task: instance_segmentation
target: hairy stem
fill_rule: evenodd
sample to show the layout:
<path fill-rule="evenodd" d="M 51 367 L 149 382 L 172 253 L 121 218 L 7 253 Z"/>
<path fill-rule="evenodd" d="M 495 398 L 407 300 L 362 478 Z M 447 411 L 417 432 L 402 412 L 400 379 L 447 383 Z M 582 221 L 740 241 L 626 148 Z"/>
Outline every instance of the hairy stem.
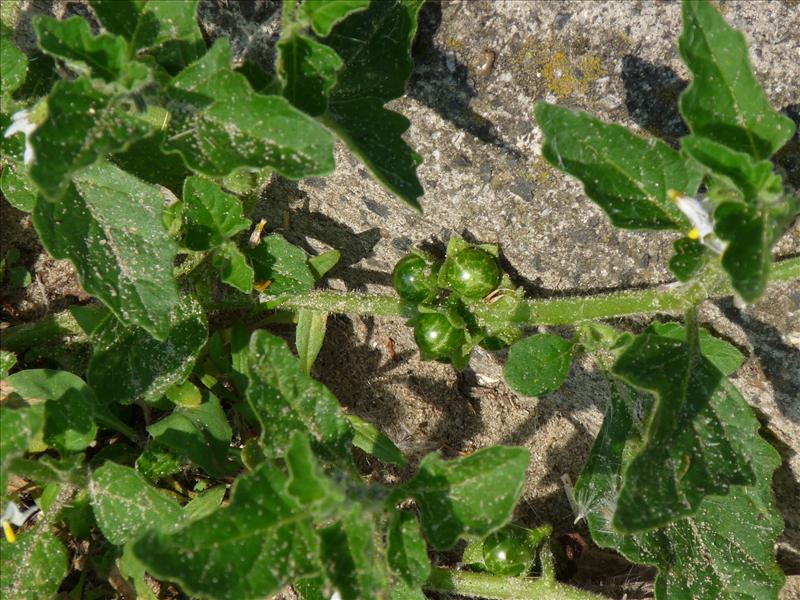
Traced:
<path fill-rule="evenodd" d="M 579 297 L 539 299 L 523 301 L 513 319 L 518 324 L 531 326 L 569 324 L 636 314 L 661 313 L 683 313 L 707 298 L 728 296 L 734 293 L 727 276 L 713 270 L 706 278 L 684 284 L 669 284 L 653 288 Z M 403 318 L 411 318 L 416 312 L 416 308 L 395 295 L 367 294 L 326 290 L 316 290 L 289 298 L 280 305 L 280 309 L 309 309 L 321 312 Z M 68 310 L 35 322 L 11 327 L 3 331 L 0 346 L 3 350 L 18 351 L 59 338 L 82 335 L 81 329 Z M 775 262 L 769 276 L 770 282 L 787 281 L 800 278 L 800 256 Z M 254 305 L 252 298 L 242 295 L 229 300 L 205 302 L 207 310 L 253 309 Z M 493 304 L 480 304 L 474 307 L 478 317 L 491 317 Z"/>
<path fill-rule="evenodd" d="M 466 596 L 474 596 L 494 600 L 551 600 L 555 598 L 563 600 L 597 600 L 603 597 L 545 578 L 528 578 L 499 576 L 483 573 L 477 573 L 440 568 L 434 568 L 424 587 L 430 590 L 455 593 Z"/>

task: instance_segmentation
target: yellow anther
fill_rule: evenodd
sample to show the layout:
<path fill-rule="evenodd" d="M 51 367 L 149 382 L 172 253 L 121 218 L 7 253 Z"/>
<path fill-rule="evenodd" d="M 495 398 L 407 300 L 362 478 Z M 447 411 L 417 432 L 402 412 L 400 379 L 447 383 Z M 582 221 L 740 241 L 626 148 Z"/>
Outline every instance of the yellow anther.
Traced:
<path fill-rule="evenodd" d="M 670 188 L 667 192 L 667 194 L 668 198 L 674 202 L 678 202 L 676 201 L 681 197 L 681 193 L 675 190 L 671 189 Z"/>
<path fill-rule="evenodd" d="M 2 525 L 5 537 L 9 543 L 15 543 L 17 539 L 16 535 L 12 527 L 10 522 L 3 520 Z"/>
<path fill-rule="evenodd" d="M 691 240 L 698 240 L 700 237 L 700 233 L 698 229 L 697 228 L 693 228 L 687 233 L 687 237 Z"/>
<path fill-rule="evenodd" d="M 249 239 L 249 243 L 251 247 L 255 247 L 259 245 L 261 240 L 262 233 L 267 224 L 266 219 L 261 219 L 255 226 L 251 234 Z"/>
<path fill-rule="evenodd" d="M 262 293 L 271 285 L 272 281 L 273 280 L 266 280 L 266 281 L 254 284 L 254 288 L 260 293 Z"/>

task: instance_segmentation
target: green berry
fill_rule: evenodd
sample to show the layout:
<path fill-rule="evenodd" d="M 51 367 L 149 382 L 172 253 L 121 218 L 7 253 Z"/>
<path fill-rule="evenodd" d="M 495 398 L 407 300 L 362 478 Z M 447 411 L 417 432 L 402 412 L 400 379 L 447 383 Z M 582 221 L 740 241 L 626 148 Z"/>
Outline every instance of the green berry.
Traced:
<path fill-rule="evenodd" d="M 418 304 L 433 297 L 437 291 L 435 275 L 433 265 L 417 254 L 408 254 L 397 263 L 394 269 L 392 277 L 394 287 L 402 299 L 412 303 Z"/>
<path fill-rule="evenodd" d="M 438 313 L 422 313 L 417 319 L 415 326 L 415 340 L 423 354 L 433 358 L 440 358 L 445 357 L 459 350 L 465 341 L 464 330 L 454 327 L 445 315 Z"/>
<path fill-rule="evenodd" d="M 530 542 L 527 529 L 511 525 L 492 533 L 484 540 L 483 547 L 484 562 L 488 570 L 493 574 L 502 575 L 518 576 L 526 574 L 530 569 L 535 559 L 537 549 Z"/>
<path fill-rule="evenodd" d="M 482 249 L 473 247 L 462 250 L 447 260 L 447 282 L 450 287 L 464 298 L 483 298 L 497 288 L 500 282 L 502 274 L 495 258 L 490 254 Z"/>

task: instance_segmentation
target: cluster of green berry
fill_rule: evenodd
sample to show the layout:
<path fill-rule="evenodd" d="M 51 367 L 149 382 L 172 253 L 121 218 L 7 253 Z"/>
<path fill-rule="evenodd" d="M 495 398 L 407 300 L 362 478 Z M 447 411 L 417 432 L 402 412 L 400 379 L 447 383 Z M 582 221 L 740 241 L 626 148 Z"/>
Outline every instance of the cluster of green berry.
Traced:
<path fill-rule="evenodd" d="M 472 348 L 478 345 L 491 350 L 498 350 L 518 338 L 518 329 L 505 327 L 500 332 L 489 315 L 498 311 L 488 309 L 499 300 L 511 298 L 516 305 L 519 295 L 498 265 L 496 247 L 488 245 L 470 245 L 459 238 L 453 238 L 448 246 L 447 258 L 441 262 L 417 250 L 405 256 L 396 265 L 393 272 L 393 286 L 402 299 L 417 306 L 418 313 L 408 324 L 414 327 L 416 341 L 424 360 L 448 360 L 459 367 L 465 366 Z"/>

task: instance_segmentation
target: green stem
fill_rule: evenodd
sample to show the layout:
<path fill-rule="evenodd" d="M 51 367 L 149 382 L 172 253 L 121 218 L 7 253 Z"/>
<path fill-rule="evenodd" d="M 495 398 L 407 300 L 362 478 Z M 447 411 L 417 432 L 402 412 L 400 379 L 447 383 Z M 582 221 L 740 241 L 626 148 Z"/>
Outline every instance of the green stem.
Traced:
<path fill-rule="evenodd" d="M 734 293 L 727 276 L 713 270 L 705 279 L 684 284 L 668 284 L 654 288 L 580 297 L 539 299 L 523 301 L 513 319 L 518 324 L 531 326 L 569 324 L 645 313 L 683 313 L 707 298 L 728 296 Z M 316 290 L 289 298 L 279 306 L 288 310 L 309 309 L 329 313 L 404 318 L 411 318 L 416 312 L 415 307 L 393 295 L 367 294 L 326 290 Z M 61 337 L 82 335 L 80 327 L 67 310 L 36 322 L 11 327 L 3 331 L 0 346 L 3 350 L 18 351 Z M 800 278 L 800 256 L 774 263 L 769 276 L 769 282 L 787 281 Z M 253 308 L 254 304 L 251 298 L 244 295 L 220 302 L 206 303 L 207 310 L 228 310 Z M 491 318 L 494 305 L 480 303 L 472 306 L 478 317 Z"/>
<path fill-rule="evenodd" d="M 414 305 L 405 302 L 395 295 L 385 295 L 319 290 L 291 297 L 280 305 L 280 309 L 308 309 L 323 312 L 342 314 L 410 318 L 416 314 L 416 309 Z"/>
<path fill-rule="evenodd" d="M 497 576 L 485 573 L 476 573 L 465 571 L 458 571 L 442 568 L 434 568 L 423 587 L 429 590 L 454 593 L 466 596 L 474 596 L 494 600 L 551 600 L 555 598 L 562 600 L 599 600 L 604 597 L 554 581 L 543 578 L 530 578 Z"/>
<path fill-rule="evenodd" d="M 524 301 L 514 317 L 515 322 L 532 326 L 569 324 L 641 313 L 682 313 L 707 298 L 726 296 L 734 293 L 727 277 L 718 272 L 711 272 L 706 280 L 696 281 L 685 284 L 669 284 L 653 288 L 579 297 L 541 299 Z M 395 296 L 328 291 L 315 291 L 290 298 L 280 306 L 285 309 L 310 309 L 324 312 L 408 318 L 414 315 L 414 307 Z M 776 263 L 770 273 L 770 282 L 783 281 L 800 278 L 800 256 Z M 491 318 L 492 304 L 477 304 L 471 306 L 478 317 Z"/>

